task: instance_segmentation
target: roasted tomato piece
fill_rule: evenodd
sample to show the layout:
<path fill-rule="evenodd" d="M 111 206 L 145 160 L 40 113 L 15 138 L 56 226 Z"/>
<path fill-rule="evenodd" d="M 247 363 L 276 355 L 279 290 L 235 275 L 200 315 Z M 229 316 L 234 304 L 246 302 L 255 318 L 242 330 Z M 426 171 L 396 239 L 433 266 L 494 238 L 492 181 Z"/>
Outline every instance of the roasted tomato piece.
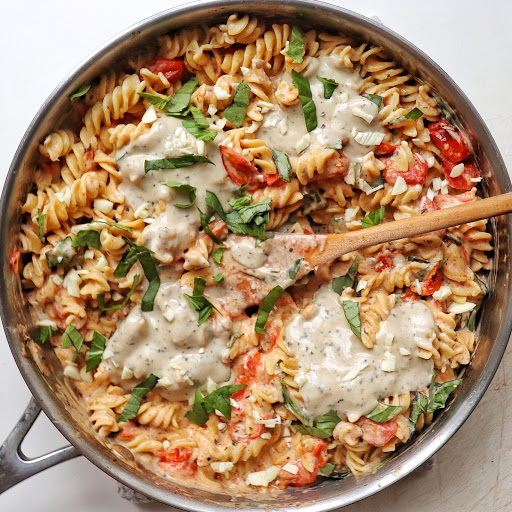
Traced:
<path fill-rule="evenodd" d="M 171 450 L 165 451 L 158 451 L 154 452 L 154 455 L 160 457 L 161 462 L 184 462 L 190 459 L 192 452 L 191 448 L 185 447 L 178 447 L 180 448 L 175 448 Z"/>
<path fill-rule="evenodd" d="M 19 273 L 19 263 L 21 254 L 18 248 L 14 248 L 9 259 L 9 262 L 12 269 L 15 273 Z"/>
<path fill-rule="evenodd" d="M 403 172 L 397 168 L 395 158 L 392 156 L 381 160 L 386 166 L 383 172 L 384 178 L 387 183 L 393 186 L 400 175 L 405 181 L 409 185 L 423 184 L 424 183 L 428 173 L 428 165 L 425 160 L 421 158 L 418 154 L 414 154 L 414 161 L 412 166 L 407 171 Z"/>
<path fill-rule="evenodd" d="M 235 184 L 240 186 L 244 185 L 248 185 L 248 189 L 254 190 L 259 187 L 263 186 L 263 182 L 258 178 L 259 172 L 257 168 L 250 163 L 239 153 L 233 149 L 226 146 L 219 146 L 224 167 L 228 175 Z"/>
<path fill-rule="evenodd" d="M 439 122 L 430 124 L 428 128 L 430 133 L 431 138 L 435 146 L 440 150 L 443 157 L 455 163 L 460 162 L 465 159 L 470 155 L 470 149 L 464 137 L 461 132 L 456 130 L 450 123 L 443 119 Z"/>
<path fill-rule="evenodd" d="M 357 422 L 357 424 L 363 431 L 362 439 L 373 446 L 381 447 L 385 445 L 396 435 L 397 429 L 397 423 L 395 419 L 380 423 L 375 422 L 365 417 L 361 417 Z"/>
<path fill-rule="evenodd" d="M 415 293 L 410 290 L 401 295 L 400 297 L 403 302 L 411 302 L 414 300 L 418 300 L 419 296 Z"/>
<path fill-rule="evenodd" d="M 178 81 L 183 75 L 185 71 L 185 62 L 181 59 L 169 59 L 161 57 L 157 57 L 152 59 L 146 63 L 141 67 L 145 67 L 153 73 L 157 74 L 162 72 L 165 77 L 168 81 L 172 83 Z"/>
<path fill-rule="evenodd" d="M 431 295 L 435 292 L 440 288 L 442 283 L 442 279 L 441 275 L 437 273 L 439 266 L 439 262 L 437 262 L 429 273 L 424 280 L 422 284 L 422 288 L 421 292 L 422 296 L 426 296 Z"/>
<path fill-rule="evenodd" d="M 383 142 L 375 147 L 375 149 L 374 153 L 377 155 L 385 155 L 393 153 L 398 146 Z"/>
<path fill-rule="evenodd" d="M 447 160 L 443 160 L 443 168 L 446 180 L 447 180 L 449 185 L 454 189 L 468 191 L 472 188 L 477 185 L 477 182 L 473 182 L 472 179 L 480 178 L 480 174 L 474 162 L 468 161 L 458 164 Z M 457 165 L 461 165 L 464 164 L 464 170 L 459 176 L 453 177 L 451 175 L 453 168 Z"/>

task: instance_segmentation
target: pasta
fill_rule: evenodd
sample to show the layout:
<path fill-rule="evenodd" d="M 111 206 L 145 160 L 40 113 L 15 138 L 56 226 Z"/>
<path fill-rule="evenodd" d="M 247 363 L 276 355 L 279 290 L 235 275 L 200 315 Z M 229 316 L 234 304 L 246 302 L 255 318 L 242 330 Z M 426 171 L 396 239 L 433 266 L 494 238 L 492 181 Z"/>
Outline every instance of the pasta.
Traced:
<path fill-rule="evenodd" d="M 40 334 L 36 342 L 51 345 L 62 363 L 64 374 L 81 393 L 94 431 L 108 444 L 122 445 L 155 471 L 188 484 L 228 492 L 251 492 L 311 484 L 321 477 L 341 478 L 373 472 L 428 424 L 461 381 L 456 375 L 469 363 L 478 340 L 475 334 L 477 310 L 487 290 L 486 272 L 492 269 L 492 236 L 483 220 L 346 254 L 328 266 L 312 269 L 307 262 L 308 236 L 294 243 L 285 233 L 313 234 L 351 231 L 477 200 L 480 174 L 465 134 L 445 120 L 430 90 L 387 56 L 384 49 L 343 37 L 233 14 L 222 25 L 190 28 L 160 37 L 156 47 L 132 58 L 127 67 L 104 74 L 77 101 L 81 124 L 59 127 L 42 140 L 33 185 L 22 206 L 23 222 L 19 236 L 22 284 Z"/>

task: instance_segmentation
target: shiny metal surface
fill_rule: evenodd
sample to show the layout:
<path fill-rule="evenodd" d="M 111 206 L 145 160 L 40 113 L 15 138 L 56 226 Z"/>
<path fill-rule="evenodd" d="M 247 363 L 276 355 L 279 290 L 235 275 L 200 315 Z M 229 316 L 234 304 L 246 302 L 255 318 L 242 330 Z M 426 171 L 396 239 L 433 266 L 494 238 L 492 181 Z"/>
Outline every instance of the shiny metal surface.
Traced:
<path fill-rule="evenodd" d="M 350 12 L 314 1 L 251 2 L 212 1 L 186 5 L 148 18 L 106 43 L 65 79 L 47 100 L 25 134 L 11 167 L 2 193 L 0 236 L 4 284 L 0 290 L 0 312 L 13 355 L 31 391 L 48 416 L 70 442 L 83 454 L 108 474 L 132 488 L 157 500 L 186 510 L 218 512 L 227 508 L 281 510 L 291 510 L 299 505 L 307 512 L 327 511 L 347 505 L 377 492 L 408 474 L 435 453 L 459 428 L 474 408 L 490 383 L 505 349 L 512 328 L 510 238 L 512 227 L 510 217 L 502 217 L 493 222 L 496 250 L 491 293 L 485 301 L 480 329 L 480 341 L 471 366 L 466 370 L 464 384 L 457 394 L 457 398 L 443 414 L 409 446 L 403 447 L 395 457 L 375 474 L 358 479 L 350 478 L 344 481 L 324 481 L 308 489 L 288 489 L 275 498 L 259 495 L 241 498 L 187 488 L 159 477 L 138 466 L 132 467 L 131 461 L 118 456 L 98 440 L 77 403 L 76 396 L 63 379 L 60 367 L 52 351 L 30 352 L 26 350 L 23 326 L 28 325 L 19 279 L 9 268 L 9 256 L 15 246 L 19 229 L 22 199 L 30 185 L 38 143 L 49 131 L 65 120 L 68 112 L 68 95 L 84 83 L 88 83 L 114 63 L 161 33 L 207 21 L 211 24 L 224 20 L 233 12 L 251 13 L 277 21 L 294 21 L 326 31 L 345 33 L 386 47 L 393 58 L 431 85 L 454 109 L 476 148 L 485 178 L 485 189 L 489 196 L 511 190 L 508 174 L 494 142 L 481 119 L 468 100 L 446 74 L 421 52 L 400 37 L 377 23 Z M 35 360 L 45 371 L 39 370 Z"/>

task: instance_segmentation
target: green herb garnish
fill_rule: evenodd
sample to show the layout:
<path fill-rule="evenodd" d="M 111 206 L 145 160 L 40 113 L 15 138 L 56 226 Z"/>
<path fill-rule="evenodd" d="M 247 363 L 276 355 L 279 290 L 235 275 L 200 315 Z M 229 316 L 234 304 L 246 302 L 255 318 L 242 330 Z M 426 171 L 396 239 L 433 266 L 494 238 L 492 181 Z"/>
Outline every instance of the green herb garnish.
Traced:
<path fill-rule="evenodd" d="M 150 373 L 150 376 L 143 382 L 139 384 L 133 389 L 130 397 L 117 421 L 120 422 L 125 422 L 137 416 L 141 403 L 143 397 L 155 387 L 159 379 L 156 375 Z"/>
<path fill-rule="evenodd" d="M 86 371 L 88 372 L 97 367 L 101 363 L 106 344 L 106 337 L 96 331 L 94 331 L 91 345 L 88 357 L 86 363 Z"/>
<path fill-rule="evenodd" d="M 292 58 L 294 63 L 303 63 L 303 53 L 305 45 L 304 34 L 302 30 L 297 26 L 293 26 L 287 54 L 291 58 Z"/>
<path fill-rule="evenodd" d="M 166 107 L 166 109 L 169 114 L 174 116 L 179 115 L 184 115 L 190 102 L 192 94 L 197 86 L 198 85 L 198 81 L 196 77 L 192 77 L 179 89 L 170 102 Z"/>
<path fill-rule="evenodd" d="M 218 310 L 203 294 L 206 283 L 206 279 L 199 277 L 194 277 L 194 286 L 192 294 L 193 295 L 183 294 L 191 306 L 193 310 L 199 312 L 198 325 L 203 325 L 210 316 L 214 308 L 217 312 Z"/>
<path fill-rule="evenodd" d="M 377 105 L 377 106 L 379 109 L 382 103 L 383 99 L 380 95 L 379 95 L 372 94 L 366 93 L 361 96 L 367 99 Z"/>
<path fill-rule="evenodd" d="M 295 279 L 298 272 L 300 268 L 302 262 L 304 258 L 300 258 L 298 259 L 297 259 L 289 270 L 288 273 L 289 277 L 291 280 Z"/>
<path fill-rule="evenodd" d="M 205 199 L 206 205 L 213 209 L 222 220 L 226 222 L 226 214 L 222 205 L 220 201 L 217 196 L 213 193 L 207 190 L 206 192 Z"/>
<path fill-rule="evenodd" d="M 242 125 L 245 118 L 247 108 L 249 104 L 250 90 L 248 84 L 243 80 L 238 86 L 234 95 L 233 102 L 223 111 L 223 117 L 232 123 L 235 127 L 239 128 Z"/>
<path fill-rule="evenodd" d="M 196 106 L 191 106 L 189 110 L 193 117 L 191 118 L 183 119 L 182 123 L 185 129 L 191 133 L 194 137 L 200 140 L 207 141 L 213 141 L 217 135 L 216 131 L 209 130 L 209 124 L 206 118 L 201 111 Z"/>
<path fill-rule="evenodd" d="M 339 85 L 334 79 L 327 78 L 323 77 L 317 75 L 316 78 L 323 84 L 324 96 L 325 99 L 329 99 L 333 96 L 332 95 L 335 90 Z"/>
<path fill-rule="evenodd" d="M 66 329 L 63 334 L 61 348 L 69 348 L 73 346 L 78 354 L 80 350 L 83 342 L 83 337 L 74 325 L 69 325 Z"/>
<path fill-rule="evenodd" d="M 291 182 L 291 164 L 288 155 L 280 151 L 276 150 L 272 150 L 272 155 L 276 165 L 279 174 L 281 179 L 286 182 Z"/>
<path fill-rule="evenodd" d="M 134 292 L 137 285 L 140 279 L 140 275 L 138 274 L 134 276 L 132 285 L 130 289 L 122 303 L 109 307 L 105 307 L 104 302 L 104 294 L 98 294 L 97 297 L 99 309 L 102 311 L 106 311 L 119 310 L 123 308 L 128 302 L 128 301 Z"/>
<path fill-rule="evenodd" d="M 72 242 L 72 247 L 83 247 L 87 246 L 95 248 L 100 250 L 101 246 L 100 233 L 94 230 L 82 230 L 77 233 Z"/>
<path fill-rule="evenodd" d="M 266 331 L 264 329 L 266 323 L 270 312 L 281 295 L 285 291 L 282 287 L 278 285 L 271 290 L 270 291 L 265 298 L 259 310 L 257 318 L 255 325 L 255 332 L 262 334 L 266 334 Z"/>
<path fill-rule="evenodd" d="M 400 406 L 393 406 L 380 403 L 365 417 L 377 423 L 382 423 L 390 420 L 396 417 L 400 413 L 405 409 Z"/>
<path fill-rule="evenodd" d="M 186 183 L 182 183 L 172 180 L 166 180 L 161 182 L 161 184 L 165 185 L 171 188 L 178 189 L 176 190 L 182 191 L 188 194 L 189 203 L 186 204 L 182 203 L 174 203 L 174 206 L 180 208 L 185 209 L 191 207 L 194 203 L 196 199 L 196 187 L 190 185 Z"/>
<path fill-rule="evenodd" d="M 184 155 L 179 157 L 167 159 L 151 160 L 145 160 L 144 164 L 144 168 L 146 173 L 153 170 L 171 169 L 175 169 L 193 166 L 198 163 L 208 163 L 214 165 L 214 163 L 208 158 L 204 156 L 198 155 Z"/>
<path fill-rule="evenodd" d="M 68 236 L 58 243 L 45 254 L 45 255 L 49 269 L 59 266 L 71 266 L 80 263 L 83 258 L 72 245 L 72 238 Z"/>
<path fill-rule="evenodd" d="M 348 271 L 345 275 L 335 278 L 332 283 L 332 287 L 333 291 L 340 295 L 346 287 L 355 288 L 355 284 L 357 276 L 359 261 L 359 256 L 356 256 Z"/>
<path fill-rule="evenodd" d="M 360 312 L 359 307 L 359 303 L 354 301 L 349 300 L 345 300 L 343 303 L 343 309 L 347 320 L 353 333 L 356 335 L 359 340 L 362 340 L 361 327 Z"/>
<path fill-rule="evenodd" d="M 46 214 L 43 214 L 41 209 L 38 209 L 38 213 L 37 220 L 39 229 L 38 234 L 38 236 L 41 242 L 44 243 L 46 242 L 46 239 L 44 235 L 44 226 L 45 222 Z"/>
<path fill-rule="evenodd" d="M 223 255 L 225 249 L 226 248 L 222 246 L 220 247 L 219 247 L 214 251 L 213 256 L 214 262 L 219 265 L 222 263 Z"/>
<path fill-rule="evenodd" d="M 137 94 L 148 101 L 148 102 L 161 110 L 166 110 L 168 103 L 172 100 L 172 96 L 165 97 L 163 98 L 157 95 L 152 94 L 144 92 L 138 92 Z"/>
<path fill-rule="evenodd" d="M 299 73 L 292 69 L 292 79 L 293 85 L 299 90 L 299 97 L 303 110 L 307 131 L 310 132 L 317 128 L 318 123 L 317 122 L 316 106 L 313 100 L 309 81 Z"/>
<path fill-rule="evenodd" d="M 313 427 L 313 422 L 308 416 L 303 408 L 293 400 L 287 387 L 285 383 L 281 379 L 281 386 L 283 397 L 283 404 L 285 407 L 287 409 L 299 419 L 303 425 Z"/>
<path fill-rule="evenodd" d="M 349 471 L 339 472 L 335 471 L 336 465 L 332 463 L 327 463 L 319 469 L 319 475 L 330 478 L 339 479 L 344 479 L 352 473 Z"/>
<path fill-rule="evenodd" d="M 222 244 L 222 240 L 215 235 L 214 234 L 211 230 L 209 226 L 209 224 L 213 218 L 213 214 L 209 215 L 208 217 L 198 208 L 199 213 L 200 215 L 200 219 L 201 225 L 204 231 L 214 242 L 218 244 Z"/>
<path fill-rule="evenodd" d="M 377 225 L 383 222 L 384 218 L 385 210 L 385 206 L 381 206 L 379 209 L 369 213 L 361 220 L 361 224 L 362 228 L 365 228 Z"/>
<path fill-rule="evenodd" d="M 292 423 L 293 428 L 303 434 L 308 434 L 323 439 L 330 438 L 335 427 L 341 420 L 333 409 L 322 416 L 315 422 L 314 426 L 310 426 L 297 423 Z"/>
<path fill-rule="evenodd" d="M 233 198 L 228 201 L 229 205 L 235 210 L 239 210 L 245 206 L 249 206 L 252 202 L 252 195 L 248 194 L 238 198 Z"/>
<path fill-rule="evenodd" d="M 412 120 L 414 121 L 420 118 L 423 114 L 421 110 L 417 108 L 413 108 L 410 112 L 393 120 L 390 124 L 393 124 L 401 122 L 408 120 Z"/>
<path fill-rule="evenodd" d="M 45 343 L 51 339 L 57 332 L 58 331 L 49 326 L 44 326 L 40 332 L 37 340 L 37 343 L 41 344 L 41 345 Z"/>
<path fill-rule="evenodd" d="M 224 277 L 222 273 L 218 273 L 215 277 L 214 275 L 214 281 L 218 284 L 222 284 L 224 281 Z"/>
<path fill-rule="evenodd" d="M 82 85 L 81 87 L 69 96 L 69 101 L 73 101 L 83 96 L 90 90 L 91 86 L 92 85 Z"/>

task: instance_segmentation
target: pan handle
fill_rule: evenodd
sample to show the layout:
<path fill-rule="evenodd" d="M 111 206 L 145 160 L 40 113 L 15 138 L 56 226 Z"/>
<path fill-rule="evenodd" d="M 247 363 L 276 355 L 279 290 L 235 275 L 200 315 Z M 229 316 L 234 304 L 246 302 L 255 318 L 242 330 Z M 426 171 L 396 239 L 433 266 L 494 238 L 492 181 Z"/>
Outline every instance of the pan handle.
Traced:
<path fill-rule="evenodd" d="M 18 483 L 48 468 L 60 463 L 79 456 L 80 452 L 70 445 L 32 459 L 28 458 L 21 450 L 21 444 L 41 411 L 41 409 L 33 397 L 32 397 L 22 416 L 0 448 L 0 494 L 1 494 Z"/>

